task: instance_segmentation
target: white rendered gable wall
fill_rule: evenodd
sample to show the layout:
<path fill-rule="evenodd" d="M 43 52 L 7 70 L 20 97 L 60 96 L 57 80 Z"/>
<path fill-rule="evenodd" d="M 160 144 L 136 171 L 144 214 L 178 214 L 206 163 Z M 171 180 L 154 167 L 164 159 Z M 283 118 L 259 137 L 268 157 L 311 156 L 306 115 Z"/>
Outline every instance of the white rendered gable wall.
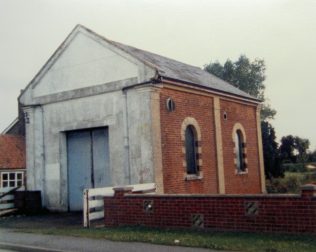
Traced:
<path fill-rule="evenodd" d="M 155 69 L 145 64 L 99 37 L 93 35 L 79 27 L 69 37 L 52 58 L 43 68 L 39 74 L 27 88 L 19 99 L 29 120 L 26 124 L 26 149 L 28 178 L 27 183 L 29 190 L 40 190 L 42 194 L 42 201 L 44 206 L 52 210 L 67 211 L 68 201 L 67 131 L 104 127 L 108 127 L 109 135 L 111 180 L 113 185 L 146 183 L 154 181 L 153 145 L 152 138 L 151 97 L 154 90 L 150 87 L 140 87 L 122 92 L 122 87 L 149 80 L 156 75 Z M 104 89 L 104 85 L 110 88 L 108 90 Z"/>
<path fill-rule="evenodd" d="M 114 81 L 126 79 L 138 76 L 138 66 L 135 64 L 84 34 L 79 31 L 65 50 L 58 58 L 58 59 L 35 86 L 33 92 L 33 97 L 37 97 L 86 87 L 90 86 L 94 86 Z"/>

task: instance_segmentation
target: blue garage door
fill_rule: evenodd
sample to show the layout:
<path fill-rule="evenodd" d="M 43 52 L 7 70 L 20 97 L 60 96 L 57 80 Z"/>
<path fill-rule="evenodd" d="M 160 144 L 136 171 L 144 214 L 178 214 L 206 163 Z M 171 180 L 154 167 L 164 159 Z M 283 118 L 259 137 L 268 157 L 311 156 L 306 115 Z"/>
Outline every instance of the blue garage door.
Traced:
<path fill-rule="evenodd" d="M 108 132 L 108 127 L 88 130 L 72 131 L 67 133 L 67 147 L 68 169 L 68 191 L 69 211 L 78 211 L 82 210 L 83 202 L 82 196 L 84 188 L 91 188 L 111 186 L 111 177 L 109 165 L 109 155 Z"/>

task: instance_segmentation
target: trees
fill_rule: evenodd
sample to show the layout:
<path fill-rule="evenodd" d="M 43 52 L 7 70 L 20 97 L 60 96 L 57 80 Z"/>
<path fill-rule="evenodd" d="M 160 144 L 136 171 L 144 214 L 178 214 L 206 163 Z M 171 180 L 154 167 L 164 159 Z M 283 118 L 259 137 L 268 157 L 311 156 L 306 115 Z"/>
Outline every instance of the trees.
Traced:
<path fill-rule="evenodd" d="M 227 81 L 235 86 L 240 89 L 262 100 L 264 96 L 264 91 L 265 87 L 263 83 L 265 79 L 265 73 L 264 75 L 265 67 L 265 62 L 261 59 L 255 59 L 252 63 L 245 55 L 241 55 L 237 61 L 233 62 L 229 59 L 225 62 L 223 66 L 218 62 L 212 63 L 205 66 L 205 70 Z"/>
<path fill-rule="evenodd" d="M 316 150 L 313 151 L 308 154 L 309 158 L 309 161 L 312 162 L 316 162 Z"/>
<path fill-rule="evenodd" d="M 310 145 L 310 141 L 308 139 L 304 139 L 297 136 L 295 138 L 295 149 L 296 149 L 298 153 L 296 161 L 298 162 L 305 163 L 308 159 L 308 155 L 307 150 L 308 150 Z"/>
<path fill-rule="evenodd" d="M 278 143 L 276 142 L 276 138 L 275 131 L 273 127 L 270 123 L 266 121 L 262 121 L 261 123 L 262 135 L 263 151 L 264 157 L 265 171 L 266 177 L 270 179 L 273 177 L 282 177 L 283 175 L 283 170 L 281 166 L 281 162 L 280 155 L 278 147 Z"/>
<path fill-rule="evenodd" d="M 295 146 L 294 141 L 295 143 L 294 136 L 290 135 L 289 135 L 281 138 L 280 152 L 282 159 L 282 160 L 295 163 L 295 157 L 294 152 Z"/>
<path fill-rule="evenodd" d="M 263 59 L 255 59 L 254 61 L 250 61 L 245 55 L 241 55 L 237 61 L 233 62 L 228 58 L 222 66 L 218 61 L 212 64 L 212 62 L 204 66 L 204 70 L 230 83 L 236 87 L 263 101 L 265 100 L 264 92 L 265 90 L 264 79 L 265 81 L 265 73 L 266 67 Z M 261 113 L 261 120 L 271 119 L 275 116 L 276 112 L 269 104 L 264 104 Z"/>
<path fill-rule="evenodd" d="M 301 138 L 297 136 L 288 135 L 281 138 L 280 152 L 281 156 L 284 161 L 289 161 L 293 163 L 300 162 L 306 162 L 308 158 L 307 150 L 309 149 L 310 141 L 307 139 Z"/>

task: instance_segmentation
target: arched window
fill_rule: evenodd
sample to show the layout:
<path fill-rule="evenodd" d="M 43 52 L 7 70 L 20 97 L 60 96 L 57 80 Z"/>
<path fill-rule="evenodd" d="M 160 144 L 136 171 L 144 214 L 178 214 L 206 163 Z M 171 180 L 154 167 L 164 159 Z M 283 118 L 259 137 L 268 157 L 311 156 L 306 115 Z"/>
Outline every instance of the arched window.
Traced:
<path fill-rule="evenodd" d="M 245 148 L 244 139 L 242 131 L 238 129 L 235 133 L 235 146 L 236 158 L 236 162 L 237 170 L 240 172 L 244 172 L 246 169 L 244 149 Z"/>
<path fill-rule="evenodd" d="M 188 125 L 185 131 L 185 148 L 186 158 L 187 174 L 197 174 L 198 170 L 197 165 L 197 151 L 196 136 L 196 132 L 195 128 L 191 125 Z"/>
<path fill-rule="evenodd" d="M 235 124 L 232 131 L 232 138 L 234 145 L 234 161 L 236 168 L 236 174 L 243 174 L 248 173 L 247 162 L 246 134 L 246 132 L 243 126 L 239 123 L 235 123 Z"/>
<path fill-rule="evenodd" d="M 181 127 L 181 140 L 183 144 L 182 147 L 183 159 L 182 161 L 184 169 L 184 179 L 188 181 L 190 180 L 201 179 L 203 178 L 202 160 L 201 131 L 200 127 L 197 121 L 192 117 L 186 117 L 183 121 Z"/>

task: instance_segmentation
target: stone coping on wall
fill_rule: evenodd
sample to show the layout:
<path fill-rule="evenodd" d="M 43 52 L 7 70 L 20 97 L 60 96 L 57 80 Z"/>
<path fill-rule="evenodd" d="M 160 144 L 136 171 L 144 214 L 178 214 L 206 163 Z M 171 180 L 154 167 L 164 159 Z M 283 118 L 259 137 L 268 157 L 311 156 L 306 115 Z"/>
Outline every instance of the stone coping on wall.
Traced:
<path fill-rule="evenodd" d="M 165 197 L 170 198 L 175 197 L 182 198 L 180 197 L 187 198 L 187 197 L 194 198 L 301 198 L 301 194 L 245 194 L 247 195 L 235 194 L 216 195 L 202 194 L 135 194 L 127 193 L 123 196 L 128 197 Z"/>
<path fill-rule="evenodd" d="M 138 193 L 132 193 L 133 187 L 127 186 L 119 186 L 112 188 L 116 192 L 120 192 L 120 195 L 124 195 L 124 197 L 165 197 L 170 198 L 174 197 L 181 198 L 181 197 L 186 198 L 188 197 L 193 198 L 300 198 L 303 196 L 307 196 L 311 198 L 316 198 L 316 184 L 308 184 L 301 186 L 301 194 L 266 194 L 268 193 L 262 194 L 164 194 L 150 193 L 146 194 Z"/>

